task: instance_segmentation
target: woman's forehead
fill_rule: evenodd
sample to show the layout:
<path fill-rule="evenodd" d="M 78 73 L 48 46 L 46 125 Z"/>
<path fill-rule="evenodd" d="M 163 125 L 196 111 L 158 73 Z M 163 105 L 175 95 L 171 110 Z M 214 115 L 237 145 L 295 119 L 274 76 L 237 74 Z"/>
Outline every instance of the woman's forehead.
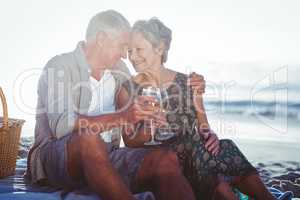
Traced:
<path fill-rule="evenodd" d="M 133 32 L 132 34 L 131 32 L 130 41 L 131 45 L 135 45 L 137 44 L 142 45 L 146 45 L 148 46 L 152 44 L 140 33 L 138 32 Z"/>

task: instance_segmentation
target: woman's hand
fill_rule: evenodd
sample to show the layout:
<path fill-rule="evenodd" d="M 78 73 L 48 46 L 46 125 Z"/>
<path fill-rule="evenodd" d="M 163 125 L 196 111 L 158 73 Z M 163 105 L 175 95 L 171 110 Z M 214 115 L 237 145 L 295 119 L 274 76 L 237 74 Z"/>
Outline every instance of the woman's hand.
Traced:
<path fill-rule="evenodd" d="M 211 154 L 215 156 L 219 153 L 220 149 L 220 143 L 217 135 L 211 130 L 210 131 L 208 135 L 207 133 L 207 137 L 204 139 L 206 140 L 205 143 L 205 147 Z"/>

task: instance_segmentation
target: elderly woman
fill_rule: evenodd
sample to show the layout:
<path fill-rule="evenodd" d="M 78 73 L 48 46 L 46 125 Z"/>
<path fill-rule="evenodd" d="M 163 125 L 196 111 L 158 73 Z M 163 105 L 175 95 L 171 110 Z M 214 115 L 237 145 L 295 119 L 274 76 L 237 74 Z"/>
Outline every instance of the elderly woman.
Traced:
<path fill-rule="evenodd" d="M 171 30 L 155 17 L 147 21 L 137 21 L 134 25 L 132 31 L 129 52 L 129 58 L 138 75 L 124 84 L 117 98 L 119 110 L 129 105 L 134 98 L 130 98 L 139 94 L 142 87 L 148 84 L 151 84 L 166 90 L 168 95 L 166 106 L 166 119 L 176 136 L 163 144 L 160 148 L 170 148 L 176 152 L 184 173 L 190 182 L 198 199 L 237 199 L 231 189 L 230 184 L 237 188 L 244 193 L 258 200 L 274 200 L 273 196 L 269 193 L 260 179 L 257 171 L 247 160 L 234 143 L 229 139 L 219 141 L 217 137 L 209 128 L 203 106 L 202 101 L 202 94 L 204 91 L 204 80 L 200 75 L 194 74 L 190 76 L 171 70 L 165 66 L 171 41 Z M 126 145 L 132 147 L 141 147 L 152 138 L 148 128 L 143 128 L 146 123 L 135 124 L 135 129 L 127 127 L 123 129 L 123 138 Z"/>

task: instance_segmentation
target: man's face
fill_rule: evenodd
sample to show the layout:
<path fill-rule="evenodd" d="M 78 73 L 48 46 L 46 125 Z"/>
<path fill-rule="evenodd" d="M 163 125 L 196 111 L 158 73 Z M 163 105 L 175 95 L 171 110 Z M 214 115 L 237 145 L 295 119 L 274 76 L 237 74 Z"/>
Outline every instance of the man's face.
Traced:
<path fill-rule="evenodd" d="M 118 36 L 111 37 L 113 36 L 108 36 L 104 39 L 103 44 L 103 54 L 102 54 L 105 66 L 109 68 L 111 68 L 120 61 L 121 58 L 125 59 L 127 58 L 127 54 L 129 39 L 129 32 L 124 32 L 117 35 Z"/>

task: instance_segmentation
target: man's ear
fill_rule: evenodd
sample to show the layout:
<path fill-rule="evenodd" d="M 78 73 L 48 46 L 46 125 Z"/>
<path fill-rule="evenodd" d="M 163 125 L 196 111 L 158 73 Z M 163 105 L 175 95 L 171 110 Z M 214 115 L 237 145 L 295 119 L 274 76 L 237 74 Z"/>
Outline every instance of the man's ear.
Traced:
<path fill-rule="evenodd" d="M 97 33 L 96 38 L 96 43 L 97 47 L 102 48 L 102 47 L 107 36 L 105 32 L 101 31 Z"/>
<path fill-rule="evenodd" d="M 159 46 L 156 48 L 156 52 L 161 56 L 162 56 L 165 49 L 165 45 L 164 42 L 160 42 Z"/>

